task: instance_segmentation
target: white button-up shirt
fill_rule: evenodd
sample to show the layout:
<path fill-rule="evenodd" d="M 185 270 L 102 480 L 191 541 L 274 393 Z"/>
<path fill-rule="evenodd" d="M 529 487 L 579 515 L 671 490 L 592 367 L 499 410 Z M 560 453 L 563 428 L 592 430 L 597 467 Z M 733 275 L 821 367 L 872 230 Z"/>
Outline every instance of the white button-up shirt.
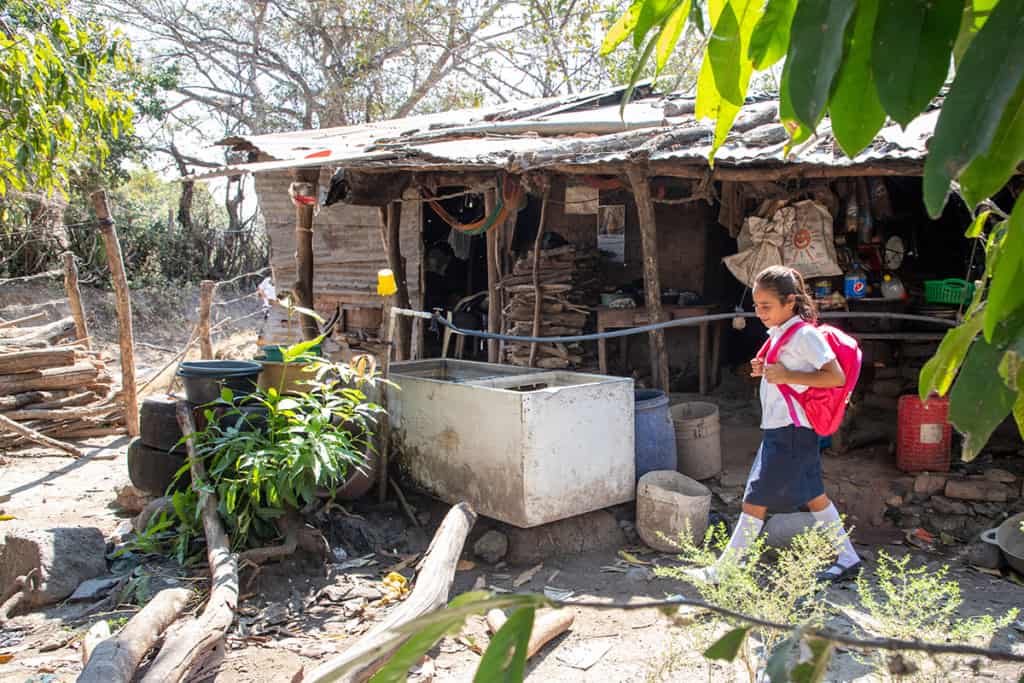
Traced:
<path fill-rule="evenodd" d="M 803 372 L 810 372 L 818 370 L 837 357 L 821 333 L 813 325 L 807 324 L 793 334 L 782 349 L 776 361 L 788 370 Z M 785 400 L 777 385 L 770 383 L 762 376 L 760 387 L 760 398 L 762 409 L 761 429 L 774 429 L 788 426 L 794 424 Z M 789 328 L 801 321 L 800 316 L 793 316 L 783 324 L 767 331 L 772 348 Z M 802 427 L 810 426 L 802 407 L 795 400 L 793 406 Z M 792 389 L 800 393 L 806 391 L 807 385 L 791 384 Z"/>

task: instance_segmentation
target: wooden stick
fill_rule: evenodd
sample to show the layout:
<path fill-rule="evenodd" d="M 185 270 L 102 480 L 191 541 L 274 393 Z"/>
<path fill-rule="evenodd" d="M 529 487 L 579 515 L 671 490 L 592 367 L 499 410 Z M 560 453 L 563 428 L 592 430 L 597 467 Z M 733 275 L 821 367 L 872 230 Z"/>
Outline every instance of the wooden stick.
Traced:
<path fill-rule="evenodd" d="M 203 280 L 200 285 L 198 324 L 201 358 L 205 360 L 214 359 L 214 354 L 210 325 L 210 318 L 212 303 L 217 282 L 210 280 Z"/>
<path fill-rule="evenodd" d="M 74 318 L 66 317 L 48 324 L 34 327 L 12 329 L 17 335 L 10 335 L 1 340 L 2 344 L 15 346 L 26 345 L 35 342 L 44 342 L 48 344 L 54 344 L 74 333 Z"/>
<path fill-rule="evenodd" d="M 76 352 L 72 349 L 54 348 L 50 349 L 29 350 L 4 353 L 0 353 L 0 374 L 11 374 L 31 371 L 54 367 L 61 367 L 73 365 L 76 359 Z"/>
<path fill-rule="evenodd" d="M 0 395 L 7 394 L 16 394 L 38 390 L 59 389 L 68 389 L 95 383 L 100 371 L 90 362 L 83 361 L 71 366 L 52 368 L 29 372 L 7 375 L 0 375 Z"/>
<path fill-rule="evenodd" d="M 185 437 L 192 477 L 192 486 L 198 493 L 207 547 L 207 557 L 212 577 L 212 589 L 206 606 L 199 617 L 190 621 L 165 642 L 143 679 L 143 683 L 174 683 L 181 681 L 200 657 L 220 642 L 233 622 L 238 600 L 238 577 L 236 557 L 229 550 L 229 540 L 217 511 L 218 497 L 206 484 L 207 478 L 204 464 L 196 455 L 192 437 L 195 431 L 192 415 L 187 403 L 180 400 L 177 405 L 177 417 L 182 433 Z"/>
<path fill-rule="evenodd" d="M 488 301 L 488 333 L 498 333 L 500 328 L 500 303 L 498 290 L 497 241 L 496 228 L 486 232 L 486 250 Z M 488 362 L 497 363 L 499 359 L 499 346 L 497 340 L 489 339 L 487 343 L 488 355 Z M 489 216 L 493 213 L 496 201 L 494 188 L 485 192 L 485 215 Z"/>
<path fill-rule="evenodd" d="M 24 426 L 6 417 L 0 415 L 0 427 L 19 434 L 36 443 L 61 450 L 76 458 L 84 457 L 85 453 L 81 450 L 71 445 L 46 436 L 33 429 Z"/>
<path fill-rule="evenodd" d="M 180 615 L 189 601 L 191 590 L 184 588 L 169 588 L 160 591 L 142 610 L 132 617 L 117 636 L 102 641 L 94 649 L 76 683 L 130 683 L 145 653 L 151 649 L 164 632 Z"/>
<path fill-rule="evenodd" d="M 136 373 L 135 369 L 131 298 L 120 245 L 113 220 L 111 219 L 105 190 L 100 190 L 90 195 L 98 219 L 112 277 L 119 325 L 119 342 L 121 359 L 122 379 L 126 410 L 126 423 L 129 435 L 139 436 L 139 408 L 137 400 Z"/>
<path fill-rule="evenodd" d="M 67 407 L 52 409 L 29 408 L 3 413 L 4 418 L 21 422 L 32 420 L 61 420 L 75 418 L 100 416 L 118 410 L 116 406 L 105 405 L 95 406 Z"/>
<path fill-rule="evenodd" d="M 293 200 L 296 207 L 296 250 L 295 257 L 297 273 L 297 280 L 294 287 L 296 297 L 300 306 L 309 310 L 314 310 L 314 291 L 313 287 L 314 271 L 313 236 L 313 205 L 301 201 Z M 317 197 L 317 189 L 319 178 L 319 168 L 314 169 L 297 169 L 293 171 L 294 182 L 290 186 L 290 194 L 294 197 Z M 299 314 L 304 339 L 310 340 L 315 338 L 320 334 L 316 320 L 304 314 Z"/>
<path fill-rule="evenodd" d="M 88 348 L 92 348 L 78 280 L 78 273 L 74 254 L 69 251 L 62 254 L 64 269 L 64 284 L 76 330 L 76 338 Z"/>
<path fill-rule="evenodd" d="M 19 409 L 24 406 L 62 398 L 68 395 L 69 391 L 30 391 L 6 396 L 0 396 L 0 411 L 5 410 Z"/>
<path fill-rule="evenodd" d="M 380 468 L 378 484 L 378 499 L 381 504 L 387 500 L 387 485 L 390 449 L 390 417 L 387 413 L 388 403 L 388 389 L 386 385 L 381 388 L 380 404 L 383 410 L 383 417 L 381 421 L 380 438 Z M 384 359 L 382 371 L 382 379 L 387 380 L 389 376 L 393 345 L 392 341 L 395 333 L 396 321 L 397 316 L 393 308 L 389 308 L 389 315 L 385 329 L 384 348 Z"/>
<path fill-rule="evenodd" d="M 633 192 L 639 218 L 642 246 L 645 297 L 649 323 L 663 322 L 665 316 L 660 301 L 661 289 L 658 261 L 656 220 L 646 168 L 635 164 L 629 164 L 626 169 Z M 651 360 L 651 371 L 653 383 L 668 394 L 669 390 L 669 363 L 664 331 L 661 329 L 650 332 Z"/>
<path fill-rule="evenodd" d="M 400 239 L 402 202 L 391 202 L 379 209 L 380 228 L 388 265 L 394 274 L 397 290 L 394 296 L 394 304 L 401 308 L 411 308 L 405 261 L 402 257 Z M 397 324 L 395 360 L 406 360 L 410 358 L 411 328 L 410 321 L 403 317 Z"/>
<path fill-rule="evenodd" d="M 534 294 L 533 323 L 532 336 L 537 337 L 540 333 L 540 327 L 543 297 L 540 285 L 540 272 L 541 246 L 544 230 L 546 213 L 548 205 L 548 191 L 546 186 L 542 200 L 540 217 L 535 240 L 532 269 L 532 276 L 535 293 Z M 535 367 L 538 346 L 536 342 L 530 344 L 529 367 Z"/>
<path fill-rule="evenodd" d="M 45 312 L 40 311 L 23 317 L 5 321 L 0 321 L 0 328 L 14 327 L 20 325 L 21 323 L 28 322 L 45 317 Z"/>
<path fill-rule="evenodd" d="M 339 656 L 321 665 L 301 680 L 307 683 L 326 683 L 330 681 L 367 681 L 392 654 L 393 650 L 373 659 L 370 663 L 358 664 L 354 670 L 344 673 L 349 666 L 399 634 L 398 629 L 409 621 L 439 608 L 447 603 L 457 563 L 467 537 L 477 517 L 468 503 L 462 502 L 452 507 L 442 522 L 418 567 L 418 573 L 412 593 L 386 617 Z M 407 633 L 405 640 L 412 636 Z"/>
<path fill-rule="evenodd" d="M 542 610 L 537 612 L 527 648 L 527 659 L 533 656 L 551 640 L 567 630 L 574 621 L 574 615 L 570 609 L 559 609 L 557 610 Z M 486 614 L 487 624 L 492 633 L 496 633 L 504 624 L 507 618 L 503 610 L 493 609 Z"/>

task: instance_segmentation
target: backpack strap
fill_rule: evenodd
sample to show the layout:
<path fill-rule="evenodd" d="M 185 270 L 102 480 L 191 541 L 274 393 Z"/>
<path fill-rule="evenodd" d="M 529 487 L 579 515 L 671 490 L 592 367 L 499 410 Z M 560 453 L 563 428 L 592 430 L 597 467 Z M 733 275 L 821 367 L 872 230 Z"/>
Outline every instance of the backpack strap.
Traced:
<path fill-rule="evenodd" d="M 757 358 L 763 359 L 767 364 L 775 364 L 783 347 L 796 333 L 800 329 L 809 323 L 799 321 L 788 328 L 773 346 L 770 339 L 766 340 L 764 344 L 757 354 Z M 797 392 L 787 384 L 778 384 L 777 386 L 785 401 L 791 419 L 794 425 L 798 427 L 803 426 L 798 416 L 794 403 L 797 399 Z"/>

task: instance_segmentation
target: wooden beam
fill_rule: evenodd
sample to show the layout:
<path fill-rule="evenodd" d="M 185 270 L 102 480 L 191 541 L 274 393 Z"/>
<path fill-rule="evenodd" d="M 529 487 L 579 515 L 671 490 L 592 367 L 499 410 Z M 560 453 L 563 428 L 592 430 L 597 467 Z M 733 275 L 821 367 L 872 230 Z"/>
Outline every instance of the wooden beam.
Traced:
<path fill-rule="evenodd" d="M 64 270 L 64 284 L 76 330 L 76 337 L 87 349 L 91 348 L 91 344 L 79 286 L 78 273 L 74 254 L 69 251 L 62 254 Z"/>
<path fill-rule="evenodd" d="M 858 164 L 846 166 L 830 166 L 793 163 L 773 166 L 733 167 L 717 164 L 713 170 L 703 163 L 686 163 L 670 160 L 657 160 L 649 163 L 649 175 L 694 179 L 704 179 L 710 172 L 713 180 L 746 182 L 801 179 L 882 176 L 919 177 L 923 174 L 923 163 L 907 161 L 896 161 L 889 163 Z M 623 172 L 623 165 L 615 163 L 581 164 L 555 163 L 544 168 L 548 170 L 573 175 L 615 175 Z"/>
<path fill-rule="evenodd" d="M 207 360 L 214 358 L 210 321 L 212 303 L 217 282 L 210 280 L 203 280 L 200 284 L 198 329 L 201 354 L 201 358 Z"/>
<path fill-rule="evenodd" d="M 543 295 L 540 284 L 539 269 L 541 254 L 541 245 L 545 226 L 545 222 L 549 199 L 549 185 L 545 185 L 543 192 L 541 210 L 534 245 L 534 257 L 532 265 L 532 277 L 535 297 L 532 324 L 532 336 L 536 337 L 540 336 L 540 330 Z M 538 343 L 531 343 L 528 363 L 529 367 L 535 367 L 538 349 Z"/>
<path fill-rule="evenodd" d="M 498 269 L 497 265 L 498 253 L 498 240 L 494 228 L 486 233 L 487 282 L 488 288 L 488 332 L 497 334 L 500 330 L 501 311 L 498 288 Z M 496 207 L 496 199 L 495 190 L 491 189 L 485 192 L 485 215 L 489 217 Z M 499 359 L 499 345 L 497 340 L 489 339 L 487 343 L 488 353 L 488 362 L 497 363 Z"/>
<path fill-rule="evenodd" d="M 128 434 L 134 437 L 139 435 L 139 408 L 137 400 L 136 374 L 135 369 L 131 298 L 121 249 L 114 223 L 110 215 L 106 192 L 101 189 L 90 196 L 100 225 L 100 230 L 112 276 L 119 327 L 119 340 L 125 409 L 125 420 Z"/>
<path fill-rule="evenodd" d="M 299 305 L 310 310 L 314 309 L 314 290 L 313 218 L 315 203 L 318 199 L 319 168 L 314 169 L 293 169 L 293 177 L 295 181 L 291 184 L 289 192 L 296 208 L 296 257 L 297 280 L 294 286 L 294 293 Z M 320 334 L 316 320 L 304 314 L 300 316 L 304 340 L 314 339 Z M 312 198 L 313 203 L 300 200 L 299 198 Z"/>
<path fill-rule="evenodd" d="M 650 323 L 665 321 L 665 315 L 660 300 L 661 291 L 657 244 L 657 234 L 654 205 L 651 199 L 649 179 L 646 166 L 631 164 L 626 169 L 633 192 L 638 212 L 642 245 L 644 285 L 646 306 Z M 669 390 L 669 365 L 664 330 L 656 330 L 649 333 L 651 352 L 651 371 L 653 383 L 668 394 Z"/>
<path fill-rule="evenodd" d="M 400 241 L 402 202 L 391 202 L 386 206 L 379 208 L 380 230 L 388 266 L 394 274 L 397 290 L 394 296 L 394 306 L 407 309 L 411 308 L 406 269 L 406 262 L 402 255 Z M 410 357 L 411 331 L 411 321 L 403 315 L 397 324 L 395 343 L 395 360 L 406 360 Z"/>

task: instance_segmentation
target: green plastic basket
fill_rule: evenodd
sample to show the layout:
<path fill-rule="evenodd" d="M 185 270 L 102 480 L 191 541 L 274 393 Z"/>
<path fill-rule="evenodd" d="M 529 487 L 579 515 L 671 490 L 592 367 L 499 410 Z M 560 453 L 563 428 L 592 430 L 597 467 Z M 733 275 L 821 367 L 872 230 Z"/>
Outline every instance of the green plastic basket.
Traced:
<path fill-rule="evenodd" d="M 924 282 L 926 302 L 932 304 L 943 304 L 958 305 L 969 302 L 973 296 L 975 287 L 973 283 L 960 279 L 951 278 L 943 280 L 928 280 Z"/>

